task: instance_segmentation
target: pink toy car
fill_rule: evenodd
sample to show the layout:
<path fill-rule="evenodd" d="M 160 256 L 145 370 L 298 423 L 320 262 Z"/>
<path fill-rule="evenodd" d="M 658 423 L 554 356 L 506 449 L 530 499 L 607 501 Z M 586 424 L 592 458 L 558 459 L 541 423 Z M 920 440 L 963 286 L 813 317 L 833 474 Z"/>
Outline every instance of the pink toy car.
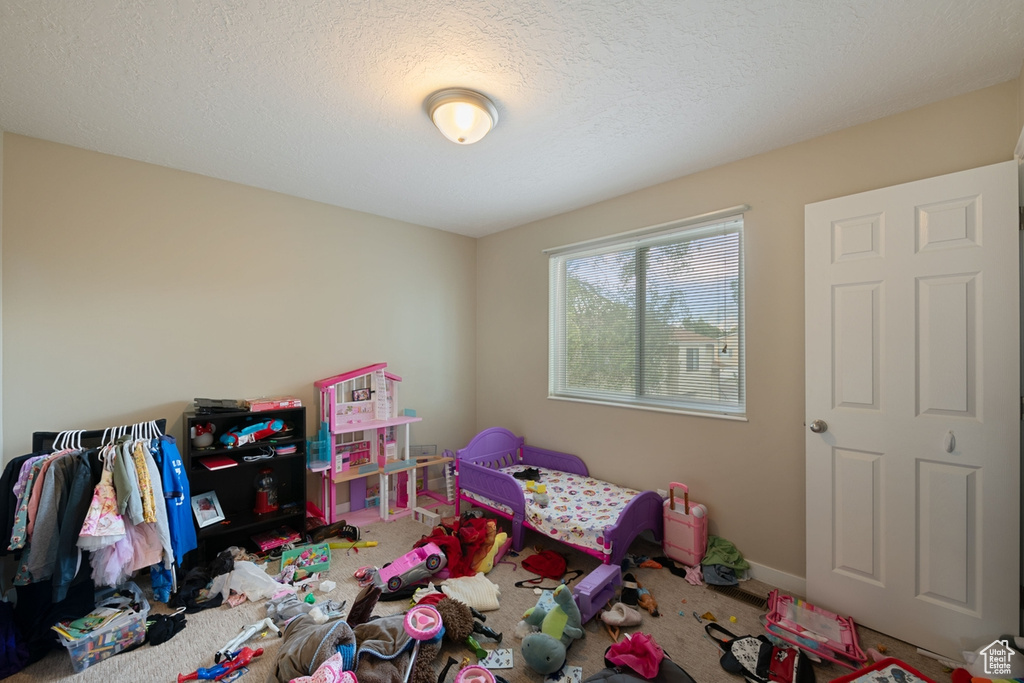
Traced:
<path fill-rule="evenodd" d="M 373 574 L 373 583 L 384 592 L 395 592 L 404 586 L 416 583 L 434 574 L 446 565 L 446 557 L 439 546 L 431 542 L 412 550 Z"/>

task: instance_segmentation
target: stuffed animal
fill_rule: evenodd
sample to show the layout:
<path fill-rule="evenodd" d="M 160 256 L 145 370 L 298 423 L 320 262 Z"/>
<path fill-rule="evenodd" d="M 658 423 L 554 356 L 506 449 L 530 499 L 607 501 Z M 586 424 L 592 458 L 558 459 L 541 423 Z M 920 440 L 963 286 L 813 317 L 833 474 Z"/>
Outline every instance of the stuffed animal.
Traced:
<path fill-rule="evenodd" d="M 536 487 L 533 498 L 534 502 L 539 506 L 543 508 L 548 506 L 550 501 L 548 494 L 546 492 L 546 484 L 538 484 Z"/>
<path fill-rule="evenodd" d="M 564 665 L 568 646 L 576 639 L 584 637 L 581 615 L 570 590 L 564 583 L 555 588 L 553 595 L 555 605 L 548 611 L 538 605 L 528 610 L 524 615 L 524 623 L 539 628 L 539 631 L 527 634 L 523 639 L 521 651 L 524 659 L 530 667 L 539 673 L 546 675 L 556 672 Z"/>

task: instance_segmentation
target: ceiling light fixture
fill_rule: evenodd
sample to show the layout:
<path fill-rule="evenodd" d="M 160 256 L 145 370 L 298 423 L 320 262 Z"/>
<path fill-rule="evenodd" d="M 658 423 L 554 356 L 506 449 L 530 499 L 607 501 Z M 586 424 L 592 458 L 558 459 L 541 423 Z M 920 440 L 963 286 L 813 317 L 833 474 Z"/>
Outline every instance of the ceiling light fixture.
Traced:
<path fill-rule="evenodd" d="M 471 144 L 481 140 L 496 124 L 498 119 L 496 107 L 488 98 L 481 94 L 467 89 L 453 88 L 436 92 L 427 99 L 426 108 L 431 120 L 445 137 L 458 144 Z"/>

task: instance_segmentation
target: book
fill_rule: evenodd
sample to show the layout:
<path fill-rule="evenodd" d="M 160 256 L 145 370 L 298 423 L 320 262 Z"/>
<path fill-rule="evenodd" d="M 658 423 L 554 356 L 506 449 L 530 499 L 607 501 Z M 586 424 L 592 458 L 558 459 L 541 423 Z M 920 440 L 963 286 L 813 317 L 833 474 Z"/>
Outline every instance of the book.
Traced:
<path fill-rule="evenodd" d="M 205 457 L 199 460 L 200 463 L 209 470 L 218 470 L 237 466 L 238 462 L 230 457 L 223 455 L 217 455 L 213 456 Z"/>
<path fill-rule="evenodd" d="M 50 628 L 70 640 L 78 640 L 87 636 L 93 632 L 102 628 L 124 613 L 125 609 L 113 607 L 99 607 L 79 619 L 61 621 Z"/>
<path fill-rule="evenodd" d="M 260 548 L 264 552 L 283 545 L 287 543 L 294 543 L 301 540 L 301 535 L 297 532 L 286 526 L 282 526 L 275 529 L 254 535 L 251 538 Z"/>
<path fill-rule="evenodd" d="M 279 397 L 265 397 L 246 399 L 243 402 L 251 412 L 258 412 L 262 411 L 301 407 L 302 403 L 299 398 L 291 396 L 281 396 Z"/>

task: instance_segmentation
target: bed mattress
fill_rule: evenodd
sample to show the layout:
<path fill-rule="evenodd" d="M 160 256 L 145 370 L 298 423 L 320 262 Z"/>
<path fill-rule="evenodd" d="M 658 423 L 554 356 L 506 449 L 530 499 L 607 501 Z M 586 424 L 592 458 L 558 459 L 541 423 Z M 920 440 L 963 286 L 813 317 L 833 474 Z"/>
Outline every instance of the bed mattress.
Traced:
<path fill-rule="evenodd" d="M 556 540 L 589 548 L 601 552 L 606 552 L 604 545 L 604 532 L 607 526 L 615 524 L 622 511 L 639 491 L 619 486 L 587 476 L 536 467 L 540 473 L 539 483 L 545 484 L 550 503 L 546 508 L 533 504 L 532 493 L 525 493 L 526 507 L 524 512 L 526 520 L 533 528 Z M 511 515 L 513 511 L 509 507 L 491 500 L 482 495 L 463 489 L 462 493 L 469 498 Z M 499 470 L 510 475 L 529 468 L 524 465 L 512 465 Z M 526 491 L 527 480 L 516 479 L 521 488 Z"/>

